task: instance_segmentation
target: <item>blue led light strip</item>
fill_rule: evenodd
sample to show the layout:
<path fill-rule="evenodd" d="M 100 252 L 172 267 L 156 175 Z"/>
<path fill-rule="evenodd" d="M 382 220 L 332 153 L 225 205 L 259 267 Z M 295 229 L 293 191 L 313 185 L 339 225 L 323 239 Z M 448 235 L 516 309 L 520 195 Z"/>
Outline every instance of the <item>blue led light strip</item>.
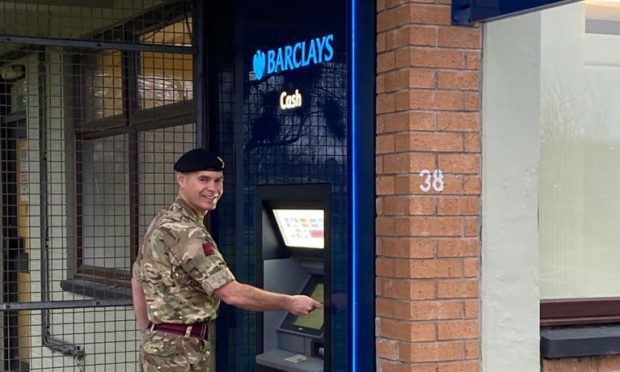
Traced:
<path fill-rule="evenodd" d="M 358 154 L 357 131 L 358 127 L 357 104 L 358 99 L 357 84 L 357 27 L 357 0 L 351 0 L 351 76 L 351 129 L 350 133 L 351 137 L 351 195 L 352 199 L 351 216 L 352 231 L 351 238 L 351 261 L 351 339 L 351 371 L 358 371 L 357 361 L 358 357 L 359 342 L 358 329 L 358 289 L 357 285 L 358 281 L 358 226 L 357 222 L 358 208 Z"/>

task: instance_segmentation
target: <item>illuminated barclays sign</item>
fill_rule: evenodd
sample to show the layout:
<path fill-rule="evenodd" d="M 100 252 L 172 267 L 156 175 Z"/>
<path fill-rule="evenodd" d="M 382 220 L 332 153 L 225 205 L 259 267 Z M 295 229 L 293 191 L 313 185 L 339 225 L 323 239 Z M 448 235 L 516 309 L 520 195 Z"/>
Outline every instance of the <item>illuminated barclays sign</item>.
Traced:
<path fill-rule="evenodd" d="M 254 74 L 257 80 L 261 79 L 265 76 L 280 72 L 295 70 L 299 68 L 331 61 L 334 55 L 333 41 L 334 39 L 334 34 L 329 34 L 306 41 L 301 41 L 292 45 L 288 45 L 274 49 L 268 50 L 266 53 L 258 49 L 253 58 L 253 68 Z"/>

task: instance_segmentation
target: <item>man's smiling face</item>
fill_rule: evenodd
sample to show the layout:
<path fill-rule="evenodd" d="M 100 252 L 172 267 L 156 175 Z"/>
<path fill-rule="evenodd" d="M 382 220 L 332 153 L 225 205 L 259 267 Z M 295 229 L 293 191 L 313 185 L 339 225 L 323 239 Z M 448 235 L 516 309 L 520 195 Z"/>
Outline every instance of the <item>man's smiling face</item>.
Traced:
<path fill-rule="evenodd" d="M 177 172 L 176 179 L 179 186 L 179 195 L 194 208 L 201 213 L 205 213 L 216 209 L 218 200 L 223 194 L 223 171 L 196 171 L 198 172 L 184 173 Z"/>

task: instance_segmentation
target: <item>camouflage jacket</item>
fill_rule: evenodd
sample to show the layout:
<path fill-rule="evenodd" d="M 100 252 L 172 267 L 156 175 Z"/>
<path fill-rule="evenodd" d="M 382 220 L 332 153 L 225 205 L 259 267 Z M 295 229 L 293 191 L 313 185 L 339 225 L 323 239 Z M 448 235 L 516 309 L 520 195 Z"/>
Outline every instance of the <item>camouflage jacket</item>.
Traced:
<path fill-rule="evenodd" d="M 203 216 L 198 214 L 182 198 L 178 198 L 171 206 L 161 211 L 153 220 L 147 230 L 141 247 L 133 267 L 133 275 L 142 286 L 145 295 L 149 320 L 154 323 L 177 323 L 188 324 L 216 318 L 220 300 L 213 295 L 213 291 L 235 279 L 203 223 Z"/>

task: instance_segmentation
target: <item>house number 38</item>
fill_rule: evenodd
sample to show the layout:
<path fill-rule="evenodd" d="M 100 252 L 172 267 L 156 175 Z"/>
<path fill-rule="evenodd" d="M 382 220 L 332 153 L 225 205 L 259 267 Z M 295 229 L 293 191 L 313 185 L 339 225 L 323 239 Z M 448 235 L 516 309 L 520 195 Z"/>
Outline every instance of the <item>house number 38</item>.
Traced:
<path fill-rule="evenodd" d="M 428 170 L 422 170 L 419 175 L 423 178 L 423 182 L 420 186 L 420 190 L 424 192 L 428 192 L 432 189 L 437 192 L 441 192 L 444 188 L 443 172 L 437 169 L 432 172 Z"/>

